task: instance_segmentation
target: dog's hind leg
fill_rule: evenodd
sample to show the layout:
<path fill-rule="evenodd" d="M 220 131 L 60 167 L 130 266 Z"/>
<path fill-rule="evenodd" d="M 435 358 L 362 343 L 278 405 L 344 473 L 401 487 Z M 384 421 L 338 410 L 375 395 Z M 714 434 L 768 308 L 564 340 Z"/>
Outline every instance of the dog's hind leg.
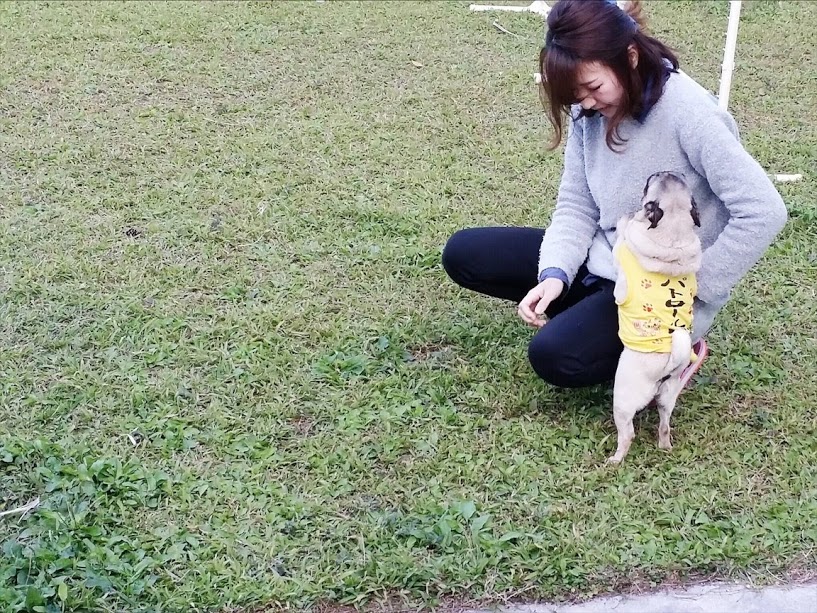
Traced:
<path fill-rule="evenodd" d="M 619 464 L 627 454 L 631 445 L 634 435 L 633 418 L 637 412 L 645 407 L 655 395 L 656 389 L 655 382 L 648 377 L 638 366 L 638 361 L 630 350 L 625 348 L 619 361 L 614 386 L 614 400 L 613 405 L 614 419 L 617 429 L 617 448 L 615 454 L 606 460 L 608 464 Z"/>
<path fill-rule="evenodd" d="M 670 419 L 682 387 L 681 379 L 676 373 L 660 385 L 656 400 L 659 414 L 658 441 L 659 449 L 672 450 L 670 431 Z"/>
<path fill-rule="evenodd" d="M 608 464 L 619 464 L 627 454 L 634 438 L 634 433 L 633 418 L 639 409 L 630 403 L 623 404 L 614 402 L 614 418 L 617 430 L 617 448 L 615 454 L 606 460 Z"/>
<path fill-rule="evenodd" d="M 692 344 L 689 332 L 684 329 L 677 329 L 672 334 L 672 348 L 667 366 L 667 374 L 659 386 L 656 402 L 659 413 L 658 444 L 659 448 L 667 450 L 672 449 L 670 434 L 670 419 L 679 395 L 683 386 L 680 376 L 683 370 L 689 363 Z"/>

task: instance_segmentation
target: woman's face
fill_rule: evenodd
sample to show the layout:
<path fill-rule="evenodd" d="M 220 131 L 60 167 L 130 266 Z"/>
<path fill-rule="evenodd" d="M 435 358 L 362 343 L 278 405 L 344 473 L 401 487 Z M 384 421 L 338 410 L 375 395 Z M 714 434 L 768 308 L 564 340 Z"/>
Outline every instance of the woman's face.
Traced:
<path fill-rule="evenodd" d="M 588 62 L 580 65 L 577 75 L 577 88 L 575 92 L 576 100 L 586 110 L 592 109 L 597 111 L 608 118 L 613 116 L 621 103 L 624 96 L 624 90 L 613 71 L 605 65 L 598 62 Z"/>

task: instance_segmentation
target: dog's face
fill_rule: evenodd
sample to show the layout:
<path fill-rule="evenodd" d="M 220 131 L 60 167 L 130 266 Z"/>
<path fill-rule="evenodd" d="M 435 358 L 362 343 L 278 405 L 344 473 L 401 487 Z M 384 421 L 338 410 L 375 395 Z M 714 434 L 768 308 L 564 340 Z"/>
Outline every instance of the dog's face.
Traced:
<path fill-rule="evenodd" d="M 642 209 L 636 214 L 636 218 L 641 217 L 650 222 L 649 229 L 655 229 L 666 215 L 667 221 L 689 215 L 695 225 L 700 227 L 700 219 L 695 201 L 683 177 L 675 173 L 669 172 L 657 172 L 649 177 L 645 186 L 642 201 Z"/>

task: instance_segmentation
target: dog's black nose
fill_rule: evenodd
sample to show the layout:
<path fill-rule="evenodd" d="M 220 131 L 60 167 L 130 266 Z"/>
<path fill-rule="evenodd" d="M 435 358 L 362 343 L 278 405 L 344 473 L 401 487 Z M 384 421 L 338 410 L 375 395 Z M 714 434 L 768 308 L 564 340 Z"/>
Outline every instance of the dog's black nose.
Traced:
<path fill-rule="evenodd" d="M 663 216 L 664 212 L 657 201 L 648 201 L 644 206 L 647 218 L 650 222 L 649 230 L 655 228 Z"/>

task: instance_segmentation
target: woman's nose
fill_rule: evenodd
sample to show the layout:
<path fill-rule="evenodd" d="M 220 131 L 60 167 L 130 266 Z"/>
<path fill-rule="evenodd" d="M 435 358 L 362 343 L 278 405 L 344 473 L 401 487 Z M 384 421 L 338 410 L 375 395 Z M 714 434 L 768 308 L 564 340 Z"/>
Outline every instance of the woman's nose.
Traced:
<path fill-rule="evenodd" d="M 587 110 L 592 109 L 595 105 L 595 100 L 591 97 L 590 96 L 583 98 L 580 102 L 580 103 L 583 109 Z"/>

